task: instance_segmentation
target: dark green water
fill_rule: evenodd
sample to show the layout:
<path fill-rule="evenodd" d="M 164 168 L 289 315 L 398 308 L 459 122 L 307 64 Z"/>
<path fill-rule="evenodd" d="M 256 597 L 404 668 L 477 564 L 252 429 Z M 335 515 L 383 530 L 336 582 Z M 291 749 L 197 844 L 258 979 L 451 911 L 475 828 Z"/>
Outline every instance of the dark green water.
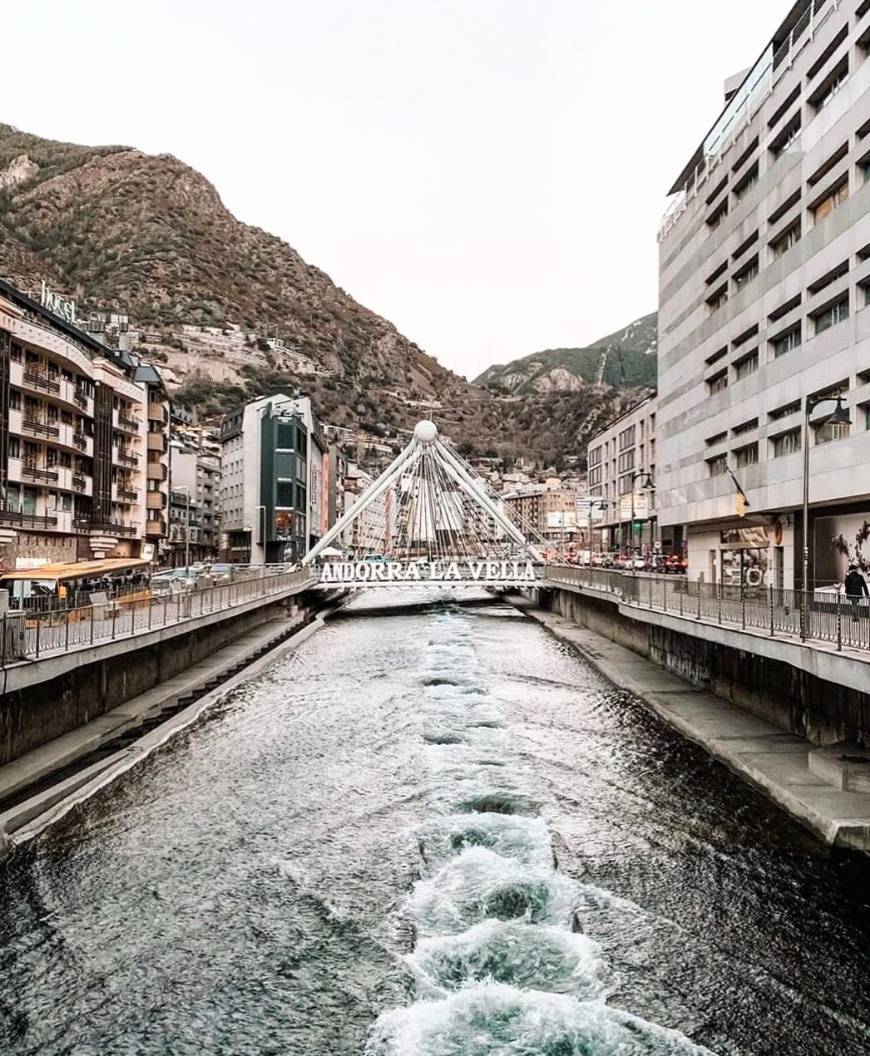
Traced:
<path fill-rule="evenodd" d="M 193 1053 L 403 1056 L 674 1056 L 702 1051 L 745 1056 L 856 1056 L 870 1051 L 870 869 L 857 859 L 832 858 L 756 794 L 660 725 L 629 695 L 616 690 L 541 630 L 504 606 L 464 610 L 447 604 L 423 613 L 340 619 L 225 702 L 204 721 L 0 866 L 0 1054 L 180 1056 Z"/>

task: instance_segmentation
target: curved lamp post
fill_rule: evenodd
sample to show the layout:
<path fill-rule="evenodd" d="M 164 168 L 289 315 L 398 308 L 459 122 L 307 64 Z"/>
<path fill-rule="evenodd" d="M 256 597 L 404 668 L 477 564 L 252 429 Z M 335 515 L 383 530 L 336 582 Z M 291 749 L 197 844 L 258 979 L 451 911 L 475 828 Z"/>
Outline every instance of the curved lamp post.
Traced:
<path fill-rule="evenodd" d="M 809 438 L 810 428 L 825 425 L 851 425 L 851 419 L 848 410 L 843 404 L 843 395 L 835 396 L 807 396 L 805 403 L 805 415 L 803 445 L 803 505 L 802 518 L 803 540 L 803 595 L 801 609 L 801 638 L 806 639 L 808 631 L 808 601 L 810 589 L 809 580 L 809 451 L 810 447 Z M 824 403 L 836 401 L 836 407 L 830 414 L 812 422 L 811 416 L 816 407 Z"/>

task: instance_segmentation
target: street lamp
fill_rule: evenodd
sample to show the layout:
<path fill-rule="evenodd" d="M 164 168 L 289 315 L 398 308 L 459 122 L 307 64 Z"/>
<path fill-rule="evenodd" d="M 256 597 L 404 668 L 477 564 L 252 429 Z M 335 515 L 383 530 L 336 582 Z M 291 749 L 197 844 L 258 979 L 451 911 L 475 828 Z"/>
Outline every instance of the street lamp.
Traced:
<path fill-rule="evenodd" d="M 652 480 L 651 473 L 641 471 L 633 474 L 631 484 L 631 511 L 630 544 L 629 549 L 633 552 L 634 544 L 635 499 L 635 482 L 640 478 L 645 476 L 646 480 L 640 490 L 650 492 L 655 491 L 655 486 Z M 633 556 L 630 554 L 632 561 L 633 568 Z"/>
<path fill-rule="evenodd" d="M 809 438 L 810 428 L 825 425 L 851 425 L 851 419 L 847 408 L 843 406 L 843 395 L 835 396 L 807 396 L 805 403 L 805 416 L 803 442 L 803 507 L 802 518 L 803 540 L 803 597 L 801 609 L 801 638 L 806 638 L 808 627 L 809 554 Z M 830 414 L 819 419 L 815 422 L 811 422 L 811 416 L 814 409 L 821 404 L 836 401 L 836 407 Z"/>

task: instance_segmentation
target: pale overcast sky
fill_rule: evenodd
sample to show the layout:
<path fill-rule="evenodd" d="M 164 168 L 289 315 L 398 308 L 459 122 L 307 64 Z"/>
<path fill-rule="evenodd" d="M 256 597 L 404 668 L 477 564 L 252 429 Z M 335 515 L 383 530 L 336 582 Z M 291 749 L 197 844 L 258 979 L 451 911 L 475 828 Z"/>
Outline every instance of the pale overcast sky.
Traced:
<path fill-rule="evenodd" d="M 657 228 L 667 190 L 718 114 L 724 77 L 752 64 L 790 5 L 790 0 L 731 0 L 726 9 L 707 0 L 628 0 L 606 4 L 575 0 L 239 0 L 119 2 L 115 0 L 34 0 L 4 6 L 0 120 L 43 136 L 83 143 L 125 143 L 153 153 L 170 152 L 204 172 L 236 216 L 280 235 L 364 304 L 385 316 L 444 364 L 471 377 L 484 367 L 549 347 L 584 344 L 657 307 Z"/>

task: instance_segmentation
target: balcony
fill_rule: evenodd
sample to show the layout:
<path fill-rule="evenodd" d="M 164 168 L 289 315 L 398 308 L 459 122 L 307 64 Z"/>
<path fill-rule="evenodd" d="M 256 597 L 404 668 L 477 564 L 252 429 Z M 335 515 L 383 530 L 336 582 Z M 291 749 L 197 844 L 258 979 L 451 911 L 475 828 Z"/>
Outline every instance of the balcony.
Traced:
<path fill-rule="evenodd" d="M 165 535 L 165 526 L 163 522 L 159 520 L 148 520 L 146 523 L 146 536 L 156 536 L 161 537 Z"/>
<path fill-rule="evenodd" d="M 74 433 L 72 438 L 74 446 L 83 451 L 87 449 L 87 440 L 84 434 Z"/>
<path fill-rule="evenodd" d="M 166 440 L 164 432 L 152 432 L 148 432 L 147 441 L 147 447 L 149 451 L 156 451 L 162 453 L 166 450 Z"/>
<path fill-rule="evenodd" d="M 73 474 L 71 479 L 72 487 L 75 490 L 84 493 L 86 489 L 87 483 L 86 478 L 80 474 Z"/>
<path fill-rule="evenodd" d="M 22 431 L 30 433 L 33 435 L 45 437 L 58 437 L 60 432 L 59 427 L 48 423 L 37 418 L 25 414 L 22 421 Z"/>
<path fill-rule="evenodd" d="M 146 475 L 149 480 L 164 481 L 167 479 L 168 475 L 167 467 L 159 461 L 150 460 L 147 462 Z"/>
<path fill-rule="evenodd" d="M 112 536 L 118 535 L 127 536 L 135 536 L 137 531 L 136 526 L 117 522 L 100 521 L 86 517 L 76 517 L 73 522 L 74 528 L 81 533 L 97 533 Z"/>
<path fill-rule="evenodd" d="M 134 489 L 127 487 L 116 487 L 116 493 L 119 499 L 123 499 L 135 502 L 138 496 L 138 492 Z"/>
<path fill-rule="evenodd" d="M 55 470 L 37 466 L 35 462 L 31 461 L 24 461 L 21 467 L 21 478 L 42 483 L 53 483 L 58 481 L 58 472 Z"/>
<path fill-rule="evenodd" d="M 13 525 L 24 528 L 51 528 L 57 526 L 57 517 L 39 515 L 31 512 L 25 512 L 21 507 L 13 505 L 7 502 L 0 502 L 0 524 Z"/>
<path fill-rule="evenodd" d="M 118 412 L 116 416 L 116 424 L 119 429 L 138 435 L 141 427 L 141 421 L 122 412 Z"/>
<path fill-rule="evenodd" d="M 148 490 L 146 497 L 146 508 L 149 510 L 162 510 L 166 508 L 166 497 L 164 493 L 160 491 L 154 491 Z"/>
<path fill-rule="evenodd" d="M 117 460 L 126 465 L 135 466 L 138 464 L 139 456 L 126 449 L 119 448 L 116 455 Z"/>
<path fill-rule="evenodd" d="M 55 394 L 60 394 L 60 383 L 52 379 L 46 374 L 26 367 L 23 371 L 23 381 L 25 386 L 36 389 Z"/>
<path fill-rule="evenodd" d="M 88 410 L 88 398 L 87 394 L 84 390 L 76 388 L 73 393 L 73 401 L 83 410 Z"/>

